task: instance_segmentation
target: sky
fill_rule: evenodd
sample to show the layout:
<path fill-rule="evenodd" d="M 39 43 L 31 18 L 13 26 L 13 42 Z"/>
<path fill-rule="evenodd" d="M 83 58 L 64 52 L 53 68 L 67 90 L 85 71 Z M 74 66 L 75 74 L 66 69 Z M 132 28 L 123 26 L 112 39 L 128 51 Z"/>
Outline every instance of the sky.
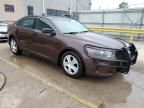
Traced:
<path fill-rule="evenodd" d="M 130 8 L 133 8 L 144 7 L 144 0 L 92 0 L 92 10 L 107 9 L 114 9 L 118 8 L 118 6 L 121 2 L 126 1 L 124 2 L 128 2 Z"/>

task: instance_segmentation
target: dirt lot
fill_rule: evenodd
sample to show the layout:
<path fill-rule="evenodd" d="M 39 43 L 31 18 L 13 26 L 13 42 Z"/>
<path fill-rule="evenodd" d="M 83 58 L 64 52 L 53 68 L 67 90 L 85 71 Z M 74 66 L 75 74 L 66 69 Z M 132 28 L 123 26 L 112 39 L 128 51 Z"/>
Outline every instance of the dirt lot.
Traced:
<path fill-rule="evenodd" d="M 4 88 L 0 93 L 0 108 L 84 108 L 91 107 L 95 108 L 99 107 L 108 108 L 144 108 L 144 42 L 135 42 L 136 45 L 139 52 L 139 55 L 137 64 L 131 67 L 131 69 L 128 75 L 124 75 L 119 73 L 112 77 L 89 77 L 87 76 L 83 78 L 79 79 L 72 79 L 68 77 L 63 73 L 62 69 L 53 64 L 43 60 L 37 57 L 35 57 L 26 53 L 20 56 L 15 56 L 10 52 L 9 47 L 7 43 L 0 43 L 0 72 L 3 72 L 7 78 L 7 82 Z"/>

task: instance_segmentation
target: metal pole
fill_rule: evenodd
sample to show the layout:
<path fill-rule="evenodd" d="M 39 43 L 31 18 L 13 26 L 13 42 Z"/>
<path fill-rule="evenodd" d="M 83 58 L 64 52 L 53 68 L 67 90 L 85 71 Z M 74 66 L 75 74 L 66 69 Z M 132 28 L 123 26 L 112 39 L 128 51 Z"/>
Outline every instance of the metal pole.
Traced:
<path fill-rule="evenodd" d="M 76 0 L 76 14 L 78 11 L 78 0 Z"/>
<path fill-rule="evenodd" d="M 143 25 L 144 15 L 144 9 L 142 9 L 141 14 L 140 24 L 139 29 L 142 29 Z M 143 36 L 143 34 L 138 34 L 138 38 L 139 37 Z"/>
<path fill-rule="evenodd" d="M 45 13 L 45 7 L 44 3 L 45 5 L 45 0 L 43 0 L 42 3 L 42 12 L 43 10 L 42 14 L 44 17 Z"/>
<path fill-rule="evenodd" d="M 73 4 L 73 0 L 71 0 L 70 3 L 70 16 L 72 16 Z"/>
<path fill-rule="evenodd" d="M 142 9 L 142 11 L 140 23 L 140 27 L 138 28 L 142 29 L 144 17 L 144 9 Z"/>
<path fill-rule="evenodd" d="M 76 18 L 78 21 L 78 0 L 76 0 Z"/>
<path fill-rule="evenodd" d="M 102 27 L 104 27 L 105 19 L 104 20 L 105 15 L 105 11 L 103 11 L 102 16 Z"/>

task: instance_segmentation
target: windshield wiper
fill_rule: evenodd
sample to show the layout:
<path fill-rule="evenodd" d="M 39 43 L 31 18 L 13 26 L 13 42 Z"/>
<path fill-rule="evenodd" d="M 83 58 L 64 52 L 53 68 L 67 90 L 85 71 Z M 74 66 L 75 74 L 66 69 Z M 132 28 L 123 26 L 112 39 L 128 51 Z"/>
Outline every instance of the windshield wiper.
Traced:
<path fill-rule="evenodd" d="M 77 34 L 79 32 L 65 32 L 67 33 L 62 33 L 65 34 Z"/>
<path fill-rule="evenodd" d="M 80 33 L 86 32 L 90 32 L 88 31 L 81 31 Z"/>
<path fill-rule="evenodd" d="M 63 34 L 74 34 L 86 32 L 90 32 L 88 31 L 82 31 L 78 32 L 67 32 Z"/>

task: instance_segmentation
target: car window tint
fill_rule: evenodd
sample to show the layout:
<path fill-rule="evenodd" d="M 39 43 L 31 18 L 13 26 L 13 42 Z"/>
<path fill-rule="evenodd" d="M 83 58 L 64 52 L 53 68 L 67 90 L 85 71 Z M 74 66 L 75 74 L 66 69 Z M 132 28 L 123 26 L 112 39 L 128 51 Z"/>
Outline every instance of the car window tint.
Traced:
<path fill-rule="evenodd" d="M 32 18 L 27 18 L 29 19 L 25 19 L 19 22 L 17 25 L 24 27 L 31 28 L 33 28 L 34 20 L 36 19 Z"/>
<path fill-rule="evenodd" d="M 44 28 L 48 28 L 52 29 L 52 27 L 47 24 L 43 21 L 39 19 L 37 19 L 35 29 L 40 30 L 40 31 Z"/>

